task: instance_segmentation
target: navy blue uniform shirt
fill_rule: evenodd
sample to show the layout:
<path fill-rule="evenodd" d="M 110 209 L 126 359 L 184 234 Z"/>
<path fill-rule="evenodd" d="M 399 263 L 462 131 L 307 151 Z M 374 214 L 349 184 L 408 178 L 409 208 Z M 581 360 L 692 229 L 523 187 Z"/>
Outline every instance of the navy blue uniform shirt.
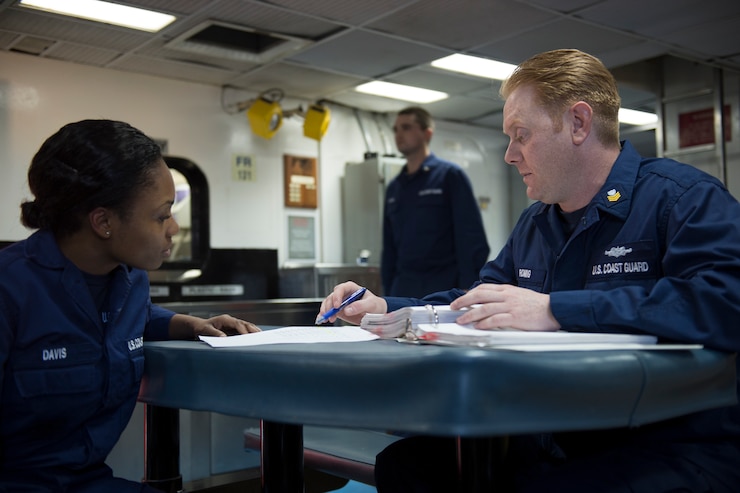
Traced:
<path fill-rule="evenodd" d="M 479 271 L 488 259 L 489 249 L 479 208 L 469 178 L 459 166 L 430 154 L 416 173 L 408 175 L 405 167 L 388 185 L 385 199 L 381 272 L 384 294 L 394 296 L 422 296 L 427 293 L 453 287 L 466 288 L 479 279 Z"/>
<path fill-rule="evenodd" d="M 0 472 L 0 490 L 13 478 L 21 484 L 38 484 L 38 490 L 64 491 L 67 486 L 75 483 L 77 474 L 101 466 L 127 424 L 135 405 L 144 366 L 143 339 L 166 339 L 172 312 L 151 305 L 146 271 L 120 266 L 111 274 L 107 302 L 102 313 L 98 311 L 82 272 L 63 256 L 50 232 L 40 231 L 0 252 Z"/>

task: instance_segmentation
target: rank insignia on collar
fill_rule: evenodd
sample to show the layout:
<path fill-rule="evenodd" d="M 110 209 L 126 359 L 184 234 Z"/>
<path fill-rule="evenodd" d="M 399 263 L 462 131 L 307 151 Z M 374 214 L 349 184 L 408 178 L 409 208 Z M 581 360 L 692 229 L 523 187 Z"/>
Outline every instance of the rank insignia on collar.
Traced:
<path fill-rule="evenodd" d="M 611 202 L 615 202 L 619 200 L 621 196 L 620 192 L 615 189 L 610 189 L 612 190 L 607 191 L 607 200 Z"/>

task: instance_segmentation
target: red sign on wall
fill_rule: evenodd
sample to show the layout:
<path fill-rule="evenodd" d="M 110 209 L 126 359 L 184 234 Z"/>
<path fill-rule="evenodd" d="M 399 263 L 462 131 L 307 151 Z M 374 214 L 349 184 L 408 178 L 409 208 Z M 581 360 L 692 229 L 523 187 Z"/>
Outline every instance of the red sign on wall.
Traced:
<path fill-rule="evenodd" d="M 688 147 L 715 143 L 714 124 L 714 108 L 708 108 L 685 113 L 678 114 L 679 138 L 679 148 L 683 148 Z M 724 115 L 724 127 L 725 141 L 731 141 L 731 128 L 730 105 L 725 105 L 723 109 Z"/>

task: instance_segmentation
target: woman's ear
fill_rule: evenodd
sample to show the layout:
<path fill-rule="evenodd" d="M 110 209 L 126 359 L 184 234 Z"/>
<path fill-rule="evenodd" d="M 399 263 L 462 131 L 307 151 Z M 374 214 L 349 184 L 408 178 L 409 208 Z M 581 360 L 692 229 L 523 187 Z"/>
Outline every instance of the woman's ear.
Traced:
<path fill-rule="evenodd" d="M 111 237 L 111 228 L 110 213 L 106 208 L 98 207 L 91 211 L 88 216 L 91 227 L 97 236 L 103 239 L 107 239 Z"/>

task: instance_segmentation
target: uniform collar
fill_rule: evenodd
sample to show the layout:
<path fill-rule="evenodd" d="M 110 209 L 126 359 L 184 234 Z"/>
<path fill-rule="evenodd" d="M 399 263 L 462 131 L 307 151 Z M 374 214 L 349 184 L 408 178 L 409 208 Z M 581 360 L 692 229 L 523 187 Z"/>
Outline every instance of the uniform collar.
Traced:
<path fill-rule="evenodd" d="M 621 151 L 605 183 L 601 189 L 591 201 L 598 209 L 606 211 L 617 217 L 624 218 L 628 215 L 642 158 L 628 141 L 623 141 Z"/>
<path fill-rule="evenodd" d="M 403 172 L 402 174 L 407 177 L 417 176 L 425 172 L 427 172 L 438 164 L 438 161 L 434 153 L 430 153 L 422 162 L 417 172 L 411 175 L 408 172 L 408 164 L 404 165 Z"/>
<path fill-rule="evenodd" d="M 79 270 L 61 251 L 55 238 L 52 232 L 46 229 L 42 229 L 35 232 L 27 239 L 25 249 L 26 256 L 34 262 L 46 268 L 55 269 L 66 269 L 71 267 L 77 270 Z M 122 264 L 118 268 L 126 273 L 130 272 L 131 268 Z"/>
<path fill-rule="evenodd" d="M 81 289 L 86 283 L 82 272 L 75 264 L 65 257 L 59 248 L 54 236 L 49 230 L 39 230 L 30 236 L 26 242 L 26 254 L 30 260 L 45 268 L 60 270 L 62 283 L 66 292 L 87 315 L 94 322 L 102 328 L 100 315 L 93 303 L 87 288 Z M 122 264 L 115 270 L 110 286 L 109 299 L 113 300 L 109 309 L 109 320 L 113 320 L 121 310 L 123 302 L 127 299 L 132 284 L 130 273 L 132 269 Z"/>
<path fill-rule="evenodd" d="M 622 148 L 604 184 L 588 205 L 586 209 L 592 209 L 592 205 L 621 217 L 626 217 L 634 190 L 642 158 L 626 139 L 622 144 Z M 541 207 L 538 213 L 543 213 L 554 207 L 552 205 L 540 203 Z"/>
<path fill-rule="evenodd" d="M 61 269 L 71 262 L 62 253 L 52 232 L 45 229 L 41 229 L 32 234 L 27 240 L 25 249 L 27 257 L 34 262 L 46 268 Z"/>
<path fill-rule="evenodd" d="M 642 158 L 628 141 L 623 141 L 621 151 L 610 172 L 604 185 L 587 206 L 584 215 L 585 221 L 575 229 L 577 231 L 587 228 L 599 221 L 599 211 L 610 214 L 624 220 L 628 215 L 640 165 Z M 559 251 L 568 239 L 564 235 L 560 226 L 555 205 L 539 203 L 540 208 L 534 214 L 533 219 L 555 251 Z"/>

